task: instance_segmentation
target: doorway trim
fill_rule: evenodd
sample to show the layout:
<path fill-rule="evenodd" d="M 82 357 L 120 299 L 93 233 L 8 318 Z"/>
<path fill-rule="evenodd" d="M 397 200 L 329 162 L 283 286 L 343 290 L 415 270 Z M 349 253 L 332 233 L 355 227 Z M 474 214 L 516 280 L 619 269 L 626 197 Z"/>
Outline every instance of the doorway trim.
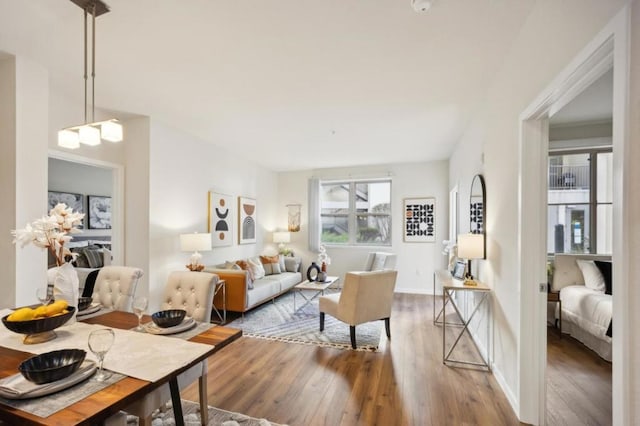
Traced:
<path fill-rule="evenodd" d="M 629 215 L 625 214 L 630 192 L 628 146 L 629 28 L 630 8 L 627 4 L 520 115 L 518 213 L 518 278 L 520 293 L 519 396 L 519 420 L 533 424 L 545 424 L 546 406 L 546 214 L 539 214 L 547 199 L 548 117 L 563 107 L 613 66 L 613 140 L 614 187 L 621 189 L 615 192 L 613 202 L 613 274 L 616 280 L 616 291 L 613 297 L 613 313 L 616 329 L 613 344 L 612 389 L 613 424 L 629 424 L 631 406 L 629 377 L 624 373 L 629 371 L 630 363 L 629 353 L 628 288 L 629 267 L 628 244 L 622 232 L 630 225 Z"/>
<path fill-rule="evenodd" d="M 124 199 L 125 171 L 123 165 L 86 157 L 71 153 L 52 149 L 48 149 L 48 157 L 51 158 L 112 170 L 112 231 L 111 235 L 113 263 L 117 265 L 123 265 L 125 257 L 124 224 Z"/>

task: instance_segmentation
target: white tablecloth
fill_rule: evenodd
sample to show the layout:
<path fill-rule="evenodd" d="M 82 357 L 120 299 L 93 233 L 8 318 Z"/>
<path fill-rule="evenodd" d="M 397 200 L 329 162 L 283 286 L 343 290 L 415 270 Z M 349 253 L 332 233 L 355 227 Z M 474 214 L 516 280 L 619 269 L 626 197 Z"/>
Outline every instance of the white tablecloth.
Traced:
<path fill-rule="evenodd" d="M 211 349 L 211 345 L 196 343 L 164 336 L 155 335 L 114 328 L 115 340 L 111 349 L 106 355 L 104 362 L 104 368 L 139 379 L 155 382 L 173 371 L 188 364 Z M 31 353 L 38 354 L 60 349 L 75 348 L 87 350 L 87 359 L 97 360 L 88 347 L 88 336 L 91 331 L 104 328 L 104 326 L 88 324 L 78 322 L 70 325 L 65 325 L 55 330 L 58 337 L 46 343 L 24 345 L 22 342 L 25 335 L 13 333 L 0 324 L 0 346 Z M 10 314 L 11 310 L 5 309 L 0 311 L 0 317 Z"/>

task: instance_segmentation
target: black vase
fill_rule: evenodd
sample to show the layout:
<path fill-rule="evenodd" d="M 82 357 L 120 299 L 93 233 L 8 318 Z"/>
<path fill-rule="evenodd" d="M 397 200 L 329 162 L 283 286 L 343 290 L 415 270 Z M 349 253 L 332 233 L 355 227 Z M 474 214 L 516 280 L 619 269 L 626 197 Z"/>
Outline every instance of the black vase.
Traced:
<path fill-rule="evenodd" d="M 317 277 L 320 272 L 320 267 L 314 262 L 312 262 L 312 263 L 307 270 L 307 277 L 308 281 L 313 282 L 314 280 L 315 282 Z M 315 276 L 314 274 L 312 278 L 312 271 L 314 271 L 315 269 Z"/>

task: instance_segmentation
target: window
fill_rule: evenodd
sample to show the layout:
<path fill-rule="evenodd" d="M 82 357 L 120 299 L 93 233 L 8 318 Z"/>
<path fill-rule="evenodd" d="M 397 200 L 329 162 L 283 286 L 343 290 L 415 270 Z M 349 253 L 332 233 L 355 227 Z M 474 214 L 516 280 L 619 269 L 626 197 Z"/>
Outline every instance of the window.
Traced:
<path fill-rule="evenodd" d="M 612 250 L 612 150 L 594 150 L 566 153 L 554 153 L 549 156 L 548 209 L 548 253 L 589 253 L 610 254 Z"/>
<path fill-rule="evenodd" d="M 321 242 L 331 244 L 360 245 L 391 245 L 391 180 L 373 180 L 371 181 L 345 181 L 320 183 L 320 198 Z"/>

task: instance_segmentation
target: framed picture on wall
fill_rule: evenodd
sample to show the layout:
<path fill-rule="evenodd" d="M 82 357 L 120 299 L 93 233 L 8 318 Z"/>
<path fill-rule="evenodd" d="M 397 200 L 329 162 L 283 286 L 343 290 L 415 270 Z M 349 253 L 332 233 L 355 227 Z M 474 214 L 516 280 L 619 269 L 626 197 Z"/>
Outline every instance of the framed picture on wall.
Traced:
<path fill-rule="evenodd" d="M 436 237 L 435 218 L 435 198 L 431 197 L 425 198 L 405 198 L 403 207 L 404 217 L 404 231 L 403 236 L 405 242 L 435 242 Z"/>
<path fill-rule="evenodd" d="M 218 247 L 229 246 L 233 244 L 232 224 L 233 220 L 232 208 L 233 200 L 232 196 L 210 191 L 208 192 L 208 232 L 212 234 L 212 247 Z"/>
<path fill-rule="evenodd" d="M 256 236 L 257 232 L 256 213 L 256 201 L 257 200 L 245 197 L 238 197 L 238 240 L 239 244 L 247 244 L 256 243 L 257 240 Z"/>
<path fill-rule="evenodd" d="M 68 207 L 72 208 L 74 212 L 83 213 L 85 212 L 84 205 L 84 196 L 81 194 L 66 192 L 48 191 L 48 200 L 47 213 L 57 205 L 57 204 L 62 203 L 66 204 Z M 81 225 L 78 227 L 83 228 L 86 221 L 83 220 Z"/>
<path fill-rule="evenodd" d="M 88 225 L 89 229 L 111 229 L 111 216 L 112 214 L 111 197 L 105 196 L 100 196 L 88 195 Z"/>

